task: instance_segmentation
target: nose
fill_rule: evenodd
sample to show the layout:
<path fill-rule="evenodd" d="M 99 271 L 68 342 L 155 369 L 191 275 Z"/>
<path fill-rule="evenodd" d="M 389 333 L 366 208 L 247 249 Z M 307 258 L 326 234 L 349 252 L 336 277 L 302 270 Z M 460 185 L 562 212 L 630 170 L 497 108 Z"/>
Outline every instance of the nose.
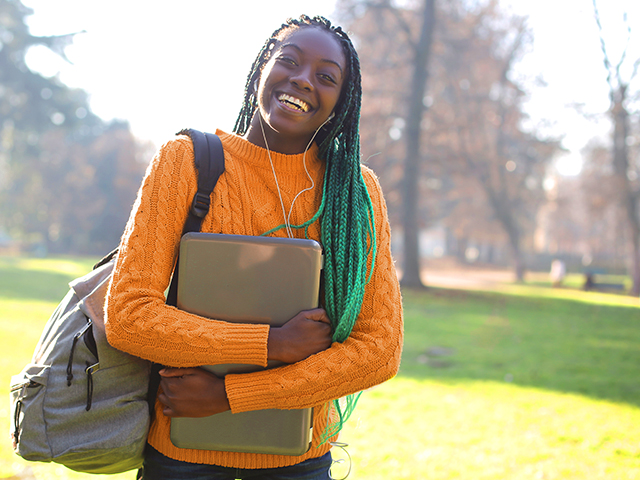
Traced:
<path fill-rule="evenodd" d="M 300 89 L 307 91 L 313 91 L 313 84 L 311 80 L 311 72 L 307 69 L 300 69 L 290 78 L 290 82 Z"/>

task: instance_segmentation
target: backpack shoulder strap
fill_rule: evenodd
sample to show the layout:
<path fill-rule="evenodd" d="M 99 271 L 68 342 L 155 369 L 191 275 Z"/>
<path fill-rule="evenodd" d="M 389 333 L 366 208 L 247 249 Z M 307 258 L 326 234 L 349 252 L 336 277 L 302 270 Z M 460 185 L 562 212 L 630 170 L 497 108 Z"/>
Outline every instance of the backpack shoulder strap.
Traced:
<path fill-rule="evenodd" d="M 190 232 L 196 232 L 200 230 L 202 221 L 208 212 L 210 207 L 210 196 L 219 177 L 224 172 L 224 151 L 219 137 L 215 134 L 205 133 L 192 129 L 184 129 L 178 133 L 187 135 L 191 138 L 194 150 L 195 164 L 198 174 L 198 187 L 197 192 L 194 196 L 189 215 L 185 223 L 183 230 L 183 234 Z"/>
<path fill-rule="evenodd" d="M 198 175 L 198 189 L 193 199 L 190 211 L 183 229 L 183 234 L 200 231 L 202 222 L 210 207 L 210 196 L 213 191 L 219 177 L 224 170 L 224 154 L 221 142 L 217 135 L 206 133 L 191 129 L 184 129 L 177 134 L 186 134 L 192 139 L 194 150 L 195 164 Z M 174 271 L 166 301 L 170 305 L 177 306 L 177 280 L 179 275 L 177 262 Z"/>

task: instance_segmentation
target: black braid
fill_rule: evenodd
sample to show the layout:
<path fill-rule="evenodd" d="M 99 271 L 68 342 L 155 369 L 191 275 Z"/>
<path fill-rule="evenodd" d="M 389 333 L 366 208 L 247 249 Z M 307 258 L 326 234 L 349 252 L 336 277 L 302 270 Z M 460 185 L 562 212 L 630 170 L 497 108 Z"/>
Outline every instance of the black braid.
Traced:
<path fill-rule="evenodd" d="M 361 97 L 361 80 L 359 59 L 351 40 L 340 27 L 333 27 L 328 19 L 321 17 L 302 16 L 298 19 L 290 19 L 273 33 L 265 43 L 254 62 L 247 78 L 243 105 L 234 128 L 234 134 L 245 135 L 258 106 L 254 84 L 258 80 L 276 45 L 288 30 L 313 27 L 321 28 L 335 36 L 343 49 L 347 64 L 347 74 L 334 112 L 335 116 L 316 136 L 319 157 L 325 159 L 326 167 L 322 204 L 316 215 L 303 225 L 293 228 L 306 228 L 321 215 L 321 239 L 325 255 L 323 274 L 325 287 L 325 307 L 334 331 L 334 341 L 344 342 L 350 335 L 362 306 L 365 285 L 370 277 L 375 260 L 376 242 L 374 224 L 373 207 L 361 173 L 359 128 Z M 333 405 L 338 415 L 337 422 L 330 422 L 322 436 L 323 443 L 339 431 L 354 409 L 359 395 L 348 395 L 343 406 L 335 399 Z"/>

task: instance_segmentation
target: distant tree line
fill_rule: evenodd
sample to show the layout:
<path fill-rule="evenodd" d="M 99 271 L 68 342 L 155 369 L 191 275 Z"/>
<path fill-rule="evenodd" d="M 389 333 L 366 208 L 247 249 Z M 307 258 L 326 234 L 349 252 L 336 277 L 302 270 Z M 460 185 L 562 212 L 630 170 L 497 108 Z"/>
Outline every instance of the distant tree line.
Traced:
<path fill-rule="evenodd" d="M 141 157 L 145 149 L 133 136 L 127 123 L 119 121 L 105 122 L 91 112 L 86 91 L 68 88 L 55 77 L 48 78 L 30 70 L 24 60 L 29 47 L 43 45 L 65 58 L 64 48 L 72 41 L 73 35 L 42 37 L 31 35 L 25 21 L 32 11 L 17 0 L 0 0 L 0 228 L 25 249 L 59 253 L 98 254 L 109 250 L 118 244 L 146 165 Z"/>
<path fill-rule="evenodd" d="M 594 140 L 584 152 L 585 168 L 579 178 L 564 178 L 550 174 L 552 161 L 562 152 L 559 139 L 542 136 L 528 120 L 523 106 L 529 90 L 537 80 L 519 75 L 518 62 L 532 46 L 532 35 L 525 18 L 506 14 L 497 0 L 338 0 L 339 16 L 357 44 L 363 72 L 363 105 L 361 121 L 363 160 L 377 172 L 385 192 L 394 232 L 401 232 L 404 242 L 399 254 L 404 285 L 421 287 L 423 266 L 418 238 L 421 232 L 436 225 L 446 230 L 447 253 L 468 262 L 470 246 L 480 247 L 483 262 L 507 258 L 517 280 L 522 280 L 533 258 L 581 258 L 586 264 L 618 265 L 622 261 L 634 280 L 633 293 L 640 291 L 640 130 L 638 74 L 640 61 L 626 54 L 613 58 L 601 29 L 602 54 L 609 91 L 593 93 L 610 97 L 611 140 L 609 145 Z M 134 138 L 125 122 L 106 122 L 92 113 L 85 92 L 29 70 L 24 58 L 30 46 L 43 45 L 64 57 L 64 49 L 74 36 L 37 37 L 30 34 L 24 19 L 32 12 L 17 0 L 0 0 L 0 229 L 26 246 L 39 246 L 48 252 L 101 253 L 117 245 L 151 151 Z M 594 0 L 594 23 L 601 24 Z"/>
<path fill-rule="evenodd" d="M 525 18 L 506 14 L 497 0 L 411 0 L 400 2 L 389 0 L 339 0 L 339 8 L 357 42 L 362 65 L 364 95 L 361 130 L 364 160 L 377 172 L 386 194 L 394 230 L 415 238 L 413 242 L 404 241 L 400 257 L 403 272 L 411 277 L 405 284 L 423 286 L 414 273 L 422 269 L 416 238 L 421 230 L 440 225 L 446 230 L 448 255 L 457 255 L 464 261 L 471 245 L 482 247 L 484 262 L 507 255 L 516 279 L 522 280 L 527 268 L 535 265 L 535 259 L 580 258 L 587 264 L 618 265 L 623 258 L 634 281 L 633 294 L 640 290 L 640 246 L 639 229 L 640 177 L 637 104 L 640 98 L 632 83 L 640 69 L 640 59 L 629 58 L 626 51 L 614 61 L 607 50 L 604 36 L 601 40 L 610 92 L 594 92 L 594 96 L 609 94 L 611 101 L 612 147 L 595 144 L 585 154 L 585 170 L 578 179 L 553 176 L 552 161 L 563 152 L 559 138 L 544 137 L 528 119 L 523 106 L 530 90 L 540 79 L 521 76 L 517 63 L 531 49 L 533 37 Z M 415 229 L 404 220 L 411 217 L 415 209 Z M 429 61 L 423 66 L 415 59 L 424 54 Z M 407 189 L 416 185 L 416 194 L 407 196 Z M 596 9 L 594 22 L 600 20 Z"/>
<path fill-rule="evenodd" d="M 531 42 L 531 35 L 523 18 L 506 16 L 499 8 L 497 2 L 472 2 L 461 0 L 435 2 L 434 23 L 430 60 L 423 79 L 427 87 L 415 97 L 416 87 L 411 81 L 414 65 L 412 55 L 420 46 L 420 32 L 430 0 L 398 4 L 387 0 L 345 0 L 340 4 L 351 20 L 350 27 L 358 39 L 364 78 L 362 132 L 364 156 L 380 176 L 386 192 L 395 224 L 399 224 L 408 203 L 402 200 L 407 185 L 406 164 L 412 156 L 418 168 L 410 176 L 417 182 L 419 193 L 416 203 L 420 229 L 443 223 L 462 245 L 469 241 L 497 244 L 508 251 L 516 278 L 522 280 L 525 271 L 524 252 L 531 247 L 537 209 L 545 199 L 543 181 L 549 164 L 560 147 L 558 140 L 540 138 L 536 131 L 523 128 L 525 89 L 513 68 Z M 419 132 L 419 149 L 408 153 L 411 131 Z M 417 104 L 423 108 L 416 119 L 408 113 Z M 405 257 L 405 269 L 415 260 Z"/>

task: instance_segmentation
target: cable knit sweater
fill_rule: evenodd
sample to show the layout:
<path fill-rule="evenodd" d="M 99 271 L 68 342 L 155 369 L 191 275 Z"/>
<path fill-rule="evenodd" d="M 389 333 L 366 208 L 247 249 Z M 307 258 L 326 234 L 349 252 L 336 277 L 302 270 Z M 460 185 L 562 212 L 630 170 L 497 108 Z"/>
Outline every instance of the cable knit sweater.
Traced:
<path fill-rule="evenodd" d="M 197 186 L 192 144 L 187 136 L 179 136 L 162 147 L 149 166 L 123 236 L 106 306 L 106 328 L 109 341 L 116 348 L 161 364 L 176 367 L 189 367 L 210 364 L 239 363 L 266 366 L 269 326 L 230 323 L 202 318 L 166 305 L 164 293 L 169 284 L 183 226 Z M 232 412 L 277 408 L 285 409 L 314 407 L 314 436 L 311 448 L 306 454 L 298 457 L 182 449 L 175 447 L 169 439 L 170 422 L 156 402 L 156 417 L 149 434 L 149 443 L 168 457 L 183 461 L 241 468 L 267 468 L 291 465 L 328 452 L 330 444 L 319 445 L 319 437 L 326 425 L 329 401 L 379 384 L 395 375 L 400 363 L 403 331 L 400 289 L 390 251 L 390 234 L 385 203 L 377 180 L 370 170 L 363 166 L 363 175 L 374 206 L 378 250 L 372 279 L 367 285 L 361 311 L 350 338 L 298 363 L 265 371 L 225 376 L 225 386 Z M 218 131 L 225 150 L 225 169 L 212 194 L 210 211 L 202 224 L 201 231 L 228 234 L 259 235 L 283 223 L 283 213 L 267 151 L 237 136 Z M 293 199 L 299 191 L 312 186 L 303 163 L 316 184 L 314 189 L 304 193 L 296 200 L 291 217 L 291 224 L 300 224 L 312 217 L 321 201 L 324 164 L 317 156 L 317 146 L 313 145 L 305 155 L 287 155 L 270 152 L 287 213 Z M 320 241 L 319 221 L 309 228 L 308 237 Z M 284 236 L 284 229 L 273 234 Z"/>

